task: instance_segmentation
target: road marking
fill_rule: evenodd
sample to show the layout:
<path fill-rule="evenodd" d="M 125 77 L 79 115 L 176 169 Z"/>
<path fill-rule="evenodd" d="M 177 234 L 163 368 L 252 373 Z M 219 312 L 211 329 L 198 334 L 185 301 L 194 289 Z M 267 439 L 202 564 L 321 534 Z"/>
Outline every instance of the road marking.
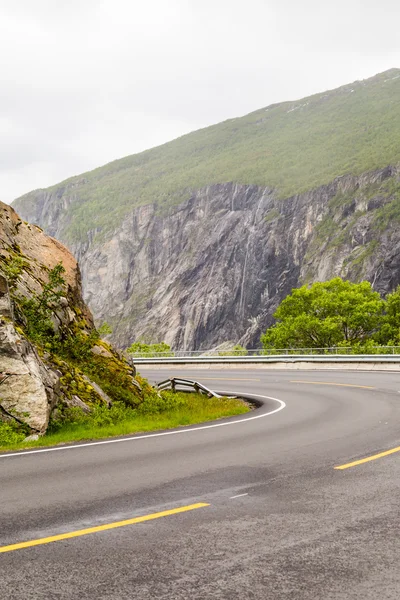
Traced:
<path fill-rule="evenodd" d="M 230 497 L 230 499 L 234 499 L 245 496 L 248 496 L 248 493 L 242 493 L 244 494 L 240 494 Z"/>
<path fill-rule="evenodd" d="M 57 535 L 4 546 L 0 547 L 0 553 L 4 553 L 31 547 L 82 536 L 127 526 L 152 520 L 189 511 L 209 506 L 207 503 L 199 503 L 150 514 L 122 521 L 115 522 L 107 524 Z"/>
<path fill-rule="evenodd" d="M 345 387 L 357 388 L 366 389 L 377 389 L 374 387 L 370 386 L 366 386 L 351 384 L 347 384 L 330 382 L 308 381 L 296 380 L 292 380 L 289 382 L 294 383 L 312 384 L 319 385 L 327 385 Z"/>
<path fill-rule="evenodd" d="M 342 470 L 346 469 L 378 459 L 395 453 L 400 452 L 400 446 L 365 458 L 355 461 L 338 466 L 335 466 L 334 469 L 338 470 Z"/>
<path fill-rule="evenodd" d="M 208 377 L 206 378 L 202 377 L 201 376 L 200 381 L 209 381 L 213 380 L 220 381 L 255 381 L 259 382 L 260 380 L 261 379 L 251 378 L 222 378 L 212 377 Z"/>
<path fill-rule="evenodd" d="M 28 450 L 20 452 L 8 453 L 0 454 L 0 459 L 43 453 L 72 450 L 89 447 L 110 444 L 122 443 L 157 437 L 161 437 L 173 435 L 184 434 L 226 426 L 232 426 L 237 424 L 249 422 L 258 419 L 267 417 L 279 412 L 286 407 L 286 403 L 279 399 L 272 397 L 255 394 L 251 394 L 251 396 L 270 400 L 277 402 L 279 407 L 269 412 L 254 416 L 215 424 L 188 428 L 184 428 L 177 430 L 158 433 L 148 434 L 116 439 L 108 439 L 95 442 L 91 442 L 65 446 L 58 446 L 51 448 L 44 448 L 37 450 Z M 235 392 L 225 391 L 225 394 L 240 395 L 240 392 Z"/>

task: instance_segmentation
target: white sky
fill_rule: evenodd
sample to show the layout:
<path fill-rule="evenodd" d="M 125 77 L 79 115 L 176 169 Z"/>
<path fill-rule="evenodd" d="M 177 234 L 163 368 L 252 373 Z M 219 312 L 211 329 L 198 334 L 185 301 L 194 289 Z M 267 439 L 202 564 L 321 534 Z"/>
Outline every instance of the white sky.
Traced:
<path fill-rule="evenodd" d="M 298 98 L 370 76 L 393 67 L 400 67 L 399 2 L 395 0 L 301 0 L 67 0 L 0 0 L 0 199 L 7 202 L 32 189 L 47 186 L 110 161 L 154 146 L 204 126 L 244 114 L 275 102 Z"/>

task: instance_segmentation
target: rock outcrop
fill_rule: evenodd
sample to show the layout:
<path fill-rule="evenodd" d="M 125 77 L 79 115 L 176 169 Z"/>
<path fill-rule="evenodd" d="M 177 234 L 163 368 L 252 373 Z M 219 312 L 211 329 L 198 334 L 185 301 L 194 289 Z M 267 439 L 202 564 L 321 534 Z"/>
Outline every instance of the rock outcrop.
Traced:
<path fill-rule="evenodd" d="M 56 403 L 60 392 L 59 385 L 60 373 L 46 366 L 40 358 L 33 345 L 17 332 L 14 322 L 10 318 L 4 308 L 0 308 L 0 416 L 5 420 L 16 420 L 26 424 L 32 430 L 38 433 L 44 433 L 47 429 L 50 414 Z M 0 275 L 0 286 L 3 290 L 6 286 L 6 279 Z M 2 294 L 3 303 L 6 298 L 10 305 L 9 294 Z"/>
<path fill-rule="evenodd" d="M 59 414 L 69 407 L 77 407 L 87 411 L 96 403 L 111 404 L 110 392 L 112 385 L 108 386 L 107 392 L 102 389 L 102 373 L 115 373 L 116 387 L 122 382 L 121 386 L 129 395 L 130 406 L 142 401 L 142 390 L 134 378 L 134 368 L 114 349 L 100 340 L 95 331 L 91 313 L 82 299 L 81 278 L 78 264 L 69 251 L 59 242 L 45 235 L 41 229 L 22 221 L 11 207 L 0 203 L 0 420 L 20 423 L 28 433 L 43 434 L 47 429 L 52 412 L 56 407 Z M 52 271 L 60 263 L 64 269 L 61 283 L 48 311 L 49 342 L 56 341 L 58 345 L 47 344 L 45 336 L 37 340 L 29 332 L 29 323 L 24 308 L 29 307 L 31 320 L 41 319 L 40 305 Z M 80 355 L 80 339 L 85 350 Z M 76 343 L 70 351 L 68 344 Z M 86 365 L 91 368 L 88 376 Z"/>
<path fill-rule="evenodd" d="M 395 165 L 359 176 L 344 176 L 309 192 L 282 199 L 272 189 L 232 183 L 211 185 L 194 192 L 190 199 L 162 213 L 152 204 L 135 208 L 116 231 L 99 235 L 89 230 L 86 241 L 79 243 L 66 240 L 81 264 L 85 298 L 99 322 L 108 321 L 113 329 L 113 341 L 123 348 L 139 338 L 154 342 L 164 340 L 176 349 L 206 349 L 229 339 L 250 346 L 258 345 L 260 333 L 272 322 L 272 315 L 279 302 L 295 287 L 304 282 L 327 279 L 339 275 L 354 280 L 367 279 L 384 295 L 400 283 L 400 211 L 399 207 L 400 189 L 399 170 Z M 35 192 L 35 205 L 27 205 L 27 213 L 52 234 L 65 239 L 65 224 L 70 215 L 67 198 L 61 201 L 46 190 Z"/>

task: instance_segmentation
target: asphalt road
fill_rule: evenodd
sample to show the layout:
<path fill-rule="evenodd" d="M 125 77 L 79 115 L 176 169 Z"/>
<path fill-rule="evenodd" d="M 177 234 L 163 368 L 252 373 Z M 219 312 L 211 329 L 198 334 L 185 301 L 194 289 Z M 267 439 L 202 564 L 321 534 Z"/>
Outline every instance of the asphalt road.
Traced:
<path fill-rule="evenodd" d="M 159 371 L 142 369 L 142 373 L 154 381 L 178 374 L 194 378 L 215 389 L 273 397 L 260 409 L 218 427 L 204 427 L 169 435 L 137 436 L 129 441 L 89 445 L 60 450 L 0 457 L 0 599 L 105 599 L 271 599 L 316 600 L 347 599 L 400 599 L 400 451 L 343 469 L 333 468 L 400 447 L 400 373 L 313 371 L 229 370 L 172 369 Z M 15 544 L 37 540 L 39 545 L 14 548 Z M 64 538 L 69 532 L 79 532 L 78 537 Z M 48 538 L 60 535 L 58 542 Z"/>

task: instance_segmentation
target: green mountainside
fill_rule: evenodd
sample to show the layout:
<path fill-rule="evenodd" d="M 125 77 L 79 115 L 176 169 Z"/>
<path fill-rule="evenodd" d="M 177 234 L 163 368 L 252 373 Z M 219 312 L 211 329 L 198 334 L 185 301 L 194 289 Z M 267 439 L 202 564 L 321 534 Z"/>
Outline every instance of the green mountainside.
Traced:
<path fill-rule="evenodd" d="M 63 233 L 63 239 L 79 241 L 85 238 L 88 230 L 113 230 L 133 207 L 154 202 L 161 211 L 190 197 L 192 191 L 213 183 L 235 182 L 276 188 L 281 199 L 330 182 L 337 176 L 351 173 L 356 175 L 400 161 L 400 69 L 393 69 L 374 77 L 300 100 L 275 104 L 239 118 L 229 120 L 184 136 L 156 148 L 115 161 L 85 174 L 67 180 L 47 190 L 58 202 L 68 199 L 68 227 Z M 28 205 L 35 206 L 37 192 L 28 194 L 17 200 L 14 205 L 16 209 L 26 213 Z"/>

